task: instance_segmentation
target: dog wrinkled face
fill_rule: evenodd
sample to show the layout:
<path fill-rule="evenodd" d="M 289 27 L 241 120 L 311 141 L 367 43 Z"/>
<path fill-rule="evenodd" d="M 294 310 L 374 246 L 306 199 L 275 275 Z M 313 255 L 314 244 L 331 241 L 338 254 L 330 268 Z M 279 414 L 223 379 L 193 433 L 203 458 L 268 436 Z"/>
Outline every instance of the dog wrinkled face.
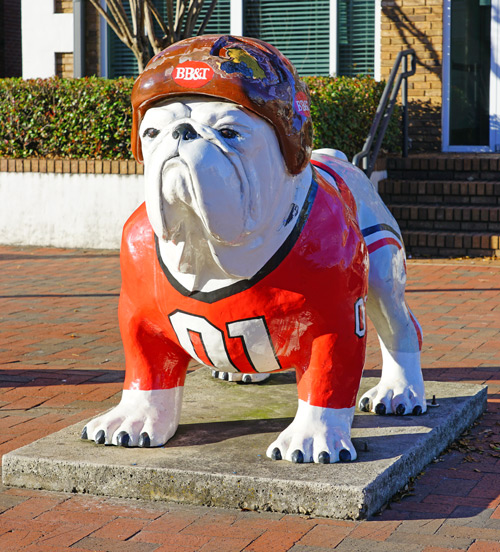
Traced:
<path fill-rule="evenodd" d="M 277 138 L 271 126 L 264 120 L 233 103 L 201 99 L 171 102 L 148 110 L 140 126 L 140 133 L 145 166 L 147 212 L 154 230 L 161 240 L 198 244 L 202 239 L 216 245 L 240 245 L 248 242 L 253 232 L 267 224 L 279 198 L 277 191 L 287 174 Z"/>

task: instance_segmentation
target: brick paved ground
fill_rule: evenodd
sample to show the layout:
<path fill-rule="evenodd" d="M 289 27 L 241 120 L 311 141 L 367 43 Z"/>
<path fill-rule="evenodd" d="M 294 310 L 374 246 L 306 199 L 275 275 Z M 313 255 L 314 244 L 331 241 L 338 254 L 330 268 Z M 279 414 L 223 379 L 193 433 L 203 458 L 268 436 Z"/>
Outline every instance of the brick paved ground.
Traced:
<path fill-rule="evenodd" d="M 362 522 L 336 521 L 297 516 L 220 510 L 163 503 L 152 503 L 0 488 L 0 551 L 24 551 L 211 552 L 314 552 L 333 550 L 344 552 L 450 552 L 467 549 L 471 552 L 500 552 L 500 262 L 463 260 L 451 262 L 409 261 L 409 301 L 426 332 L 423 360 L 426 379 L 468 381 L 489 384 L 489 407 L 481 421 L 446 454 L 436 460 L 408 489 L 379 515 Z M 119 260 L 116 252 L 88 252 L 68 250 L 0 247 L 0 455 L 105 409 L 118 400 L 123 374 L 123 361 L 116 314 L 119 289 Z M 377 376 L 380 359 L 374 335 L 370 335 L 366 375 Z"/>

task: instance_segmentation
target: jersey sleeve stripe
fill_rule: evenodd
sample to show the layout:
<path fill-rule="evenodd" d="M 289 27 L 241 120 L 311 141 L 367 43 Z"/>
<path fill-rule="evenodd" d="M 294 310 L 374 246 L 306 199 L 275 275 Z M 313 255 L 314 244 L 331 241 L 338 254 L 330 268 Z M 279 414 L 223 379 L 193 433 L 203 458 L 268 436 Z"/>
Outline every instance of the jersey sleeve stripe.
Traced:
<path fill-rule="evenodd" d="M 391 233 L 398 238 L 399 241 L 402 242 L 402 238 L 398 232 L 388 224 L 380 223 L 382 224 L 377 224 L 366 228 L 362 230 L 362 233 L 365 238 L 375 233 L 382 231 L 386 231 Z"/>
<path fill-rule="evenodd" d="M 370 254 L 384 246 L 389 245 L 395 245 L 398 249 L 402 249 L 402 247 L 401 243 L 394 239 L 389 237 L 384 237 L 382 238 L 377 240 L 368 245 L 367 243 L 368 251 L 369 255 Z"/>

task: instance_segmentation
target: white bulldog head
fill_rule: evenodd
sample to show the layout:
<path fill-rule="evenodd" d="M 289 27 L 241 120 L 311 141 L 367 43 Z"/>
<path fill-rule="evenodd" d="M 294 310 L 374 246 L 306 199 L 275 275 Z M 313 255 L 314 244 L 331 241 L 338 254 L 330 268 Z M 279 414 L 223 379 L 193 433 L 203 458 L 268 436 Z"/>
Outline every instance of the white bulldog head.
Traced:
<path fill-rule="evenodd" d="M 304 196 L 304 182 L 310 183 L 310 168 L 293 177 L 287 170 L 274 129 L 264 119 L 233 103 L 201 98 L 184 98 L 151 108 L 146 112 L 139 129 L 145 168 L 147 213 L 154 231 L 160 240 L 176 246 L 176 268 L 179 272 L 192 273 L 200 271 L 200 263 L 209 254 L 213 261 L 227 276 L 248 277 L 261 266 L 252 266 L 265 262 L 293 226 L 282 231 L 283 221 L 290 212 L 295 196 Z M 263 253 L 252 256 L 259 258 L 256 262 L 245 262 L 236 251 L 247 252 L 261 248 Z"/>

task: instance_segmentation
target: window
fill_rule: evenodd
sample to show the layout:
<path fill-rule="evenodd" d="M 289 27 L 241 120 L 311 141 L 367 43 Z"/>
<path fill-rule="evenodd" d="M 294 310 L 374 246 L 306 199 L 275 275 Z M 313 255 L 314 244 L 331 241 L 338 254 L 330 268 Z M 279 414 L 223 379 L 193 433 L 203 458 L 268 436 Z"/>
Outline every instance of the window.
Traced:
<path fill-rule="evenodd" d="M 296 67 L 300 75 L 328 75 L 330 71 L 330 0 L 303 1 L 299 0 L 245 0 L 243 16 L 244 34 L 248 36 L 258 38 L 270 43 L 281 51 Z"/>
<path fill-rule="evenodd" d="M 296 67 L 301 76 L 314 75 L 330 75 L 332 67 L 336 67 L 337 74 L 351 76 L 363 73 L 374 75 L 375 57 L 375 17 L 378 0 L 240 0 L 242 7 L 244 35 L 261 39 L 272 44 L 282 51 Z M 108 28 L 107 32 L 108 48 L 108 76 L 112 78 L 120 76 L 137 76 L 137 64 L 131 51 Z M 219 0 L 203 34 L 230 34 L 231 5 L 239 3 L 229 0 Z M 166 8 L 164 0 L 154 0 L 161 14 L 165 14 Z M 210 1 L 206 0 L 198 24 L 202 22 Z M 333 20 L 337 21 L 336 33 L 331 32 L 330 25 Z M 129 10 L 128 3 L 124 3 L 125 10 Z M 336 65 L 331 63 L 336 57 Z"/>
<path fill-rule="evenodd" d="M 204 34 L 230 34 L 230 0 L 218 0 L 215 8 L 204 31 Z M 202 22 L 206 12 L 210 3 L 210 0 L 205 0 L 205 2 L 199 21 Z"/>
<path fill-rule="evenodd" d="M 136 59 L 132 51 L 124 44 L 120 40 L 112 30 L 106 25 L 108 52 L 108 63 L 107 74 L 108 78 L 115 78 L 125 76 L 130 77 L 134 77 L 138 75 L 138 67 Z M 123 4 L 126 11 L 130 9 L 128 4 Z"/>
<path fill-rule="evenodd" d="M 354 76 L 360 74 L 367 74 L 374 75 L 375 13 L 375 0 L 337 0 L 337 27 L 338 31 L 337 44 L 337 71 L 339 75 Z"/>

